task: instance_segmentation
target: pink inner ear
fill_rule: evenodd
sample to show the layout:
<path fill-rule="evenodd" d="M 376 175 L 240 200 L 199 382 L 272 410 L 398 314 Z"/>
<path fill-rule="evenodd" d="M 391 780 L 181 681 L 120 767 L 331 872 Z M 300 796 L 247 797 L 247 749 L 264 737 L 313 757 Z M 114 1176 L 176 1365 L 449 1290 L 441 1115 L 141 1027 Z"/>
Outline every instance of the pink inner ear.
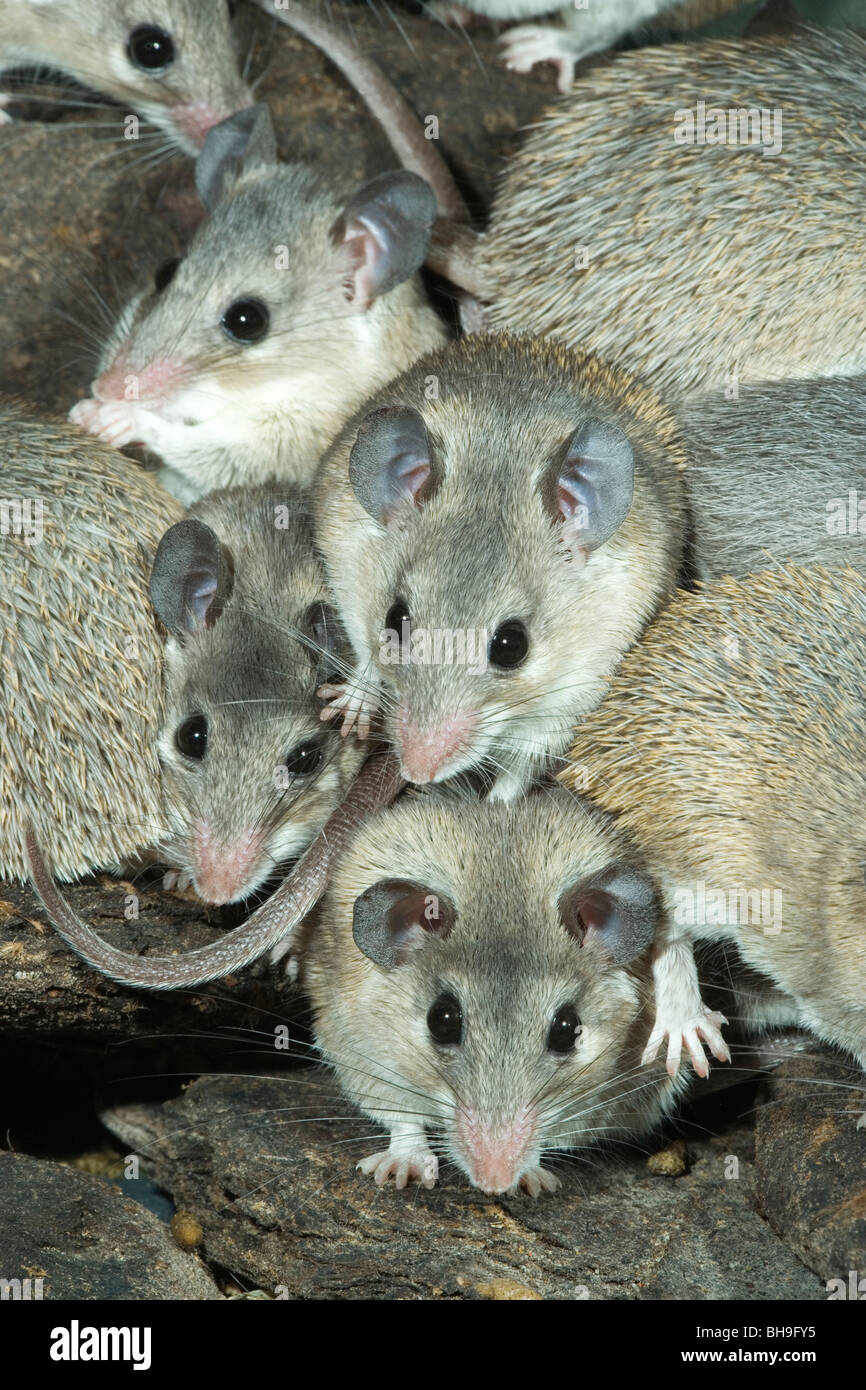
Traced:
<path fill-rule="evenodd" d="M 430 463 L 426 460 L 420 460 L 400 473 L 400 481 L 403 491 L 403 495 L 415 504 L 420 493 L 430 476 Z"/>
<path fill-rule="evenodd" d="M 584 930 L 584 934 L 580 944 L 583 945 L 587 935 L 592 931 L 602 930 L 607 924 L 611 915 L 612 905 L 610 897 L 605 893 L 598 891 L 589 893 L 580 900 L 578 907 L 579 918 Z"/>
<path fill-rule="evenodd" d="M 360 313 L 366 311 L 374 300 L 382 249 L 371 229 L 363 223 L 356 220 L 347 225 L 344 237 L 344 244 L 349 252 L 353 269 L 346 283 L 349 299 Z"/>

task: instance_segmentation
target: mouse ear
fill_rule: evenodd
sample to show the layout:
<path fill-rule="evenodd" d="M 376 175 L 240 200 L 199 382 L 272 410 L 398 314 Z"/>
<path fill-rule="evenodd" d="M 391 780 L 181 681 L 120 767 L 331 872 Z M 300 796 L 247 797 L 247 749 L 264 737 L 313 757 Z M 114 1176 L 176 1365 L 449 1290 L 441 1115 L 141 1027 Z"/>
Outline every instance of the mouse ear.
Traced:
<path fill-rule="evenodd" d="M 654 940 L 657 923 L 656 890 L 650 875 L 627 864 L 618 863 L 566 891 L 559 900 L 559 912 L 563 924 L 582 947 L 597 937 L 617 964 L 625 964 L 648 949 Z"/>
<path fill-rule="evenodd" d="M 430 445 L 423 419 L 417 410 L 407 407 L 384 407 L 371 412 L 361 423 L 349 459 L 349 480 L 359 502 L 374 519 L 385 525 L 393 520 L 398 510 L 407 503 L 419 507 L 434 491 L 436 483 Z"/>
<path fill-rule="evenodd" d="M 259 164 L 264 165 L 277 163 L 277 146 L 269 109 L 262 103 L 242 109 L 210 129 L 195 163 L 196 188 L 204 205 L 211 211 L 223 195 L 228 184 L 236 179 L 243 170 Z"/>
<path fill-rule="evenodd" d="M 304 617 L 303 628 L 312 648 L 312 654 L 318 666 L 317 684 L 321 684 L 335 674 L 343 679 L 351 659 L 348 640 L 335 608 L 327 602 L 317 601 L 309 606 Z"/>
<path fill-rule="evenodd" d="M 150 576 L 150 596 L 156 613 L 170 634 L 178 639 L 214 624 L 231 590 L 233 574 L 229 555 L 212 529 L 196 519 L 187 519 L 172 526 L 163 536 L 159 544 Z"/>
<path fill-rule="evenodd" d="M 366 311 L 375 299 L 404 281 L 423 265 L 429 250 L 432 229 L 437 213 L 436 198 L 430 186 L 420 177 L 407 171 L 384 173 L 363 186 L 331 228 L 331 237 L 336 245 L 344 245 L 349 252 L 351 267 L 346 284 L 347 297 L 358 312 Z"/>
<path fill-rule="evenodd" d="M 411 882 L 398 880 L 384 880 L 373 885 L 355 901 L 353 915 L 353 937 L 357 946 L 372 961 L 388 971 L 404 964 L 435 935 L 444 940 L 452 929 L 456 916 L 451 904 L 427 888 Z"/>
<path fill-rule="evenodd" d="M 634 484 L 634 456 L 630 442 L 619 426 L 590 419 L 578 429 L 547 473 L 544 489 L 549 510 L 562 525 L 563 541 L 572 552 L 584 556 L 600 546 L 620 528 L 631 508 Z"/>

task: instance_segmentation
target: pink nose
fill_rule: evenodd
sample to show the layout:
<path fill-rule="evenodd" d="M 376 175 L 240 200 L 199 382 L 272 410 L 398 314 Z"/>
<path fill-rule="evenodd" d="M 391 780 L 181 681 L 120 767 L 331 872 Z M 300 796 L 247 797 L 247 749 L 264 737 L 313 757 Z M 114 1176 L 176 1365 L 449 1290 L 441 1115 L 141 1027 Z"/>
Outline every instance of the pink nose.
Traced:
<path fill-rule="evenodd" d="M 193 831 L 192 839 L 193 845 L 196 889 L 203 900 L 218 905 L 232 902 L 245 896 L 244 890 L 261 855 L 262 841 L 260 835 L 251 835 L 234 843 L 229 847 L 213 839 L 207 825 L 201 822 Z"/>
<path fill-rule="evenodd" d="M 119 360 L 93 382 L 92 391 L 95 398 L 103 402 L 124 400 L 135 401 L 159 400 L 165 398 L 178 383 L 183 374 L 185 364 L 179 359 L 166 358 L 158 360 L 137 371 L 132 371 L 125 361 Z"/>
<path fill-rule="evenodd" d="M 434 781 L 443 768 L 460 753 L 468 748 L 477 726 L 477 716 L 462 713 L 445 720 L 432 730 L 419 731 L 403 710 L 398 714 L 396 723 L 404 775 L 409 781 L 422 784 Z"/>
<path fill-rule="evenodd" d="M 488 1193 L 502 1193 L 516 1182 L 535 1129 L 535 1113 L 524 1109 L 511 1123 L 490 1125 L 481 1120 L 469 1109 L 457 1121 L 457 1138 L 469 1164 L 476 1186 Z"/>
<path fill-rule="evenodd" d="M 221 113 L 203 102 L 175 106 L 172 111 L 173 120 L 180 131 L 196 146 L 201 147 L 209 131 L 232 113 L 227 111 Z"/>

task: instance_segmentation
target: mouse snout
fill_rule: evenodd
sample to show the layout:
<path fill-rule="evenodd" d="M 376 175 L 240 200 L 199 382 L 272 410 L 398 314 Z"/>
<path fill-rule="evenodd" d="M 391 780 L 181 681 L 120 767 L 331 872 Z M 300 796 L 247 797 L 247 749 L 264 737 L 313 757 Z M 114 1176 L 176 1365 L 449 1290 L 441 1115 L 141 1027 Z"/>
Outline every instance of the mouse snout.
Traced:
<path fill-rule="evenodd" d="M 180 133 L 197 148 L 201 148 L 209 131 L 235 112 L 226 110 L 220 111 L 207 103 L 199 101 L 175 105 L 171 111 L 171 117 Z"/>
<path fill-rule="evenodd" d="M 487 1194 L 494 1194 L 506 1191 L 518 1181 L 536 1131 L 537 1115 L 532 1107 L 524 1107 L 514 1118 L 493 1123 L 486 1122 L 470 1109 L 460 1110 L 456 1125 L 456 1137 L 474 1184 Z"/>
<path fill-rule="evenodd" d="M 206 824 L 201 823 L 192 830 L 193 863 L 192 868 L 195 887 L 201 899 L 216 905 L 222 905 L 242 899 L 248 895 L 251 876 L 262 856 L 263 840 L 261 834 L 254 833 L 229 843 L 214 834 Z"/>
<path fill-rule="evenodd" d="M 185 371 L 185 364 L 179 359 L 165 358 L 152 362 L 142 369 L 134 370 L 125 359 L 120 357 L 92 383 L 92 395 L 101 402 L 128 401 L 142 403 L 164 399 L 180 381 Z"/>
<path fill-rule="evenodd" d="M 461 713 L 442 721 L 430 729 L 420 730 L 404 709 L 396 717 L 396 740 L 401 759 L 403 773 L 408 781 L 421 784 L 440 780 L 450 772 L 449 764 L 469 749 L 477 727 L 477 717 L 471 714 Z"/>

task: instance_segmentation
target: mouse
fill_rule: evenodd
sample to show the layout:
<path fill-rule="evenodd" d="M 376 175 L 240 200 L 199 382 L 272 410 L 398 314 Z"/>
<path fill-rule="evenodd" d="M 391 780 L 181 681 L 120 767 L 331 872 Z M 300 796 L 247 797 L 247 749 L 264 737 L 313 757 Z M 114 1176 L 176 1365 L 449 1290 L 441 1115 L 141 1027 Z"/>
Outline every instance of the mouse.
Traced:
<path fill-rule="evenodd" d="M 174 866 L 173 886 L 191 885 L 201 899 L 214 905 L 242 902 L 257 892 L 280 866 L 300 856 L 342 800 L 364 758 L 365 749 L 350 746 L 319 720 L 318 686 L 345 663 L 346 641 L 329 598 L 323 567 L 314 550 L 308 500 L 301 491 L 276 484 L 211 493 L 162 536 L 148 583 L 153 607 L 167 633 L 164 661 L 164 712 L 157 743 L 168 831 L 156 850 L 160 862 Z"/>
<path fill-rule="evenodd" d="M 421 361 L 368 402 L 325 455 L 313 491 L 317 540 L 327 563 L 331 588 L 357 660 L 353 678 L 323 687 L 324 717 L 365 738 L 379 715 L 408 780 L 420 785 L 470 773 L 483 775 L 494 799 L 514 798 L 563 754 L 575 725 L 600 702 L 621 659 L 680 584 L 796 559 L 866 563 L 864 533 L 838 537 L 828 524 L 827 499 L 847 499 L 852 488 L 866 492 L 861 443 L 866 423 L 862 379 L 769 384 L 745 392 L 742 399 L 679 416 L 627 373 L 549 340 L 490 334 L 464 339 Z"/>
<path fill-rule="evenodd" d="M 369 402 L 324 456 L 313 491 L 315 527 L 335 601 L 357 659 L 354 678 L 321 692 L 329 701 L 321 715 L 366 738 L 379 706 L 406 779 L 420 785 L 485 767 L 493 799 L 516 798 L 567 745 L 576 720 L 601 700 L 613 669 L 675 585 L 687 534 L 686 455 L 675 421 L 656 396 L 627 374 L 551 341 L 492 334 L 464 338 L 420 362 Z"/>
<path fill-rule="evenodd" d="M 453 1166 L 485 1194 L 554 1192 L 560 1185 L 555 1154 L 649 1132 L 673 1107 L 688 1081 L 640 1060 L 652 1026 L 653 995 L 649 956 L 659 913 L 656 885 L 629 842 L 606 817 L 560 788 L 538 788 L 517 803 L 483 803 L 450 788 L 434 788 L 404 799 L 367 820 L 332 867 L 330 884 L 314 920 L 302 926 L 296 940 L 301 985 L 311 999 L 317 1048 L 349 1098 L 388 1132 L 389 1142 L 357 1165 L 379 1184 L 435 1186 L 443 1162 Z"/>
<path fill-rule="evenodd" d="M 160 480 L 187 504 L 218 488 L 257 484 L 275 476 L 300 485 L 310 482 L 320 453 L 363 399 L 417 356 L 448 339 L 446 328 L 427 300 L 417 272 L 425 257 L 436 212 L 436 196 L 419 176 L 402 170 L 381 174 L 347 195 L 333 188 L 326 173 L 310 165 L 278 162 L 274 130 L 266 106 L 258 105 L 229 118 L 209 133 L 195 166 L 196 186 L 209 212 L 182 257 L 158 268 L 151 285 L 129 301 L 106 344 L 90 397 L 71 408 L 70 421 L 118 448 L 137 442 L 161 461 Z"/>
<path fill-rule="evenodd" d="M 652 1061 L 667 1039 L 667 1069 L 676 1073 L 685 1047 L 698 1074 L 708 1071 L 703 1042 L 719 1060 L 727 1060 L 721 1017 L 703 1006 L 694 963 L 695 944 L 732 943 L 746 964 L 767 977 L 798 1005 L 795 1022 L 866 1065 L 866 981 L 862 937 L 866 911 L 866 776 L 863 666 L 866 655 L 866 575 L 843 562 L 836 565 L 782 565 L 738 579 L 727 576 L 672 601 L 622 663 L 603 702 L 576 730 L 560 781 L 615 817 L 663 886 L 667 909 L 652 948 L 656 1019 L 643 1056 Z"/>
<path fill-rule="evenodd" d="M 252 95 L 238 68 L 227 0 L 91 0 L 0 0 L 0 73 L 21 67 L 55 70 L 152 122 L 183 152 L 197 154 L 212 126 L 252 103 Z M 0 121 L 8 120 L 8 96 L 0 95 Z"/>

